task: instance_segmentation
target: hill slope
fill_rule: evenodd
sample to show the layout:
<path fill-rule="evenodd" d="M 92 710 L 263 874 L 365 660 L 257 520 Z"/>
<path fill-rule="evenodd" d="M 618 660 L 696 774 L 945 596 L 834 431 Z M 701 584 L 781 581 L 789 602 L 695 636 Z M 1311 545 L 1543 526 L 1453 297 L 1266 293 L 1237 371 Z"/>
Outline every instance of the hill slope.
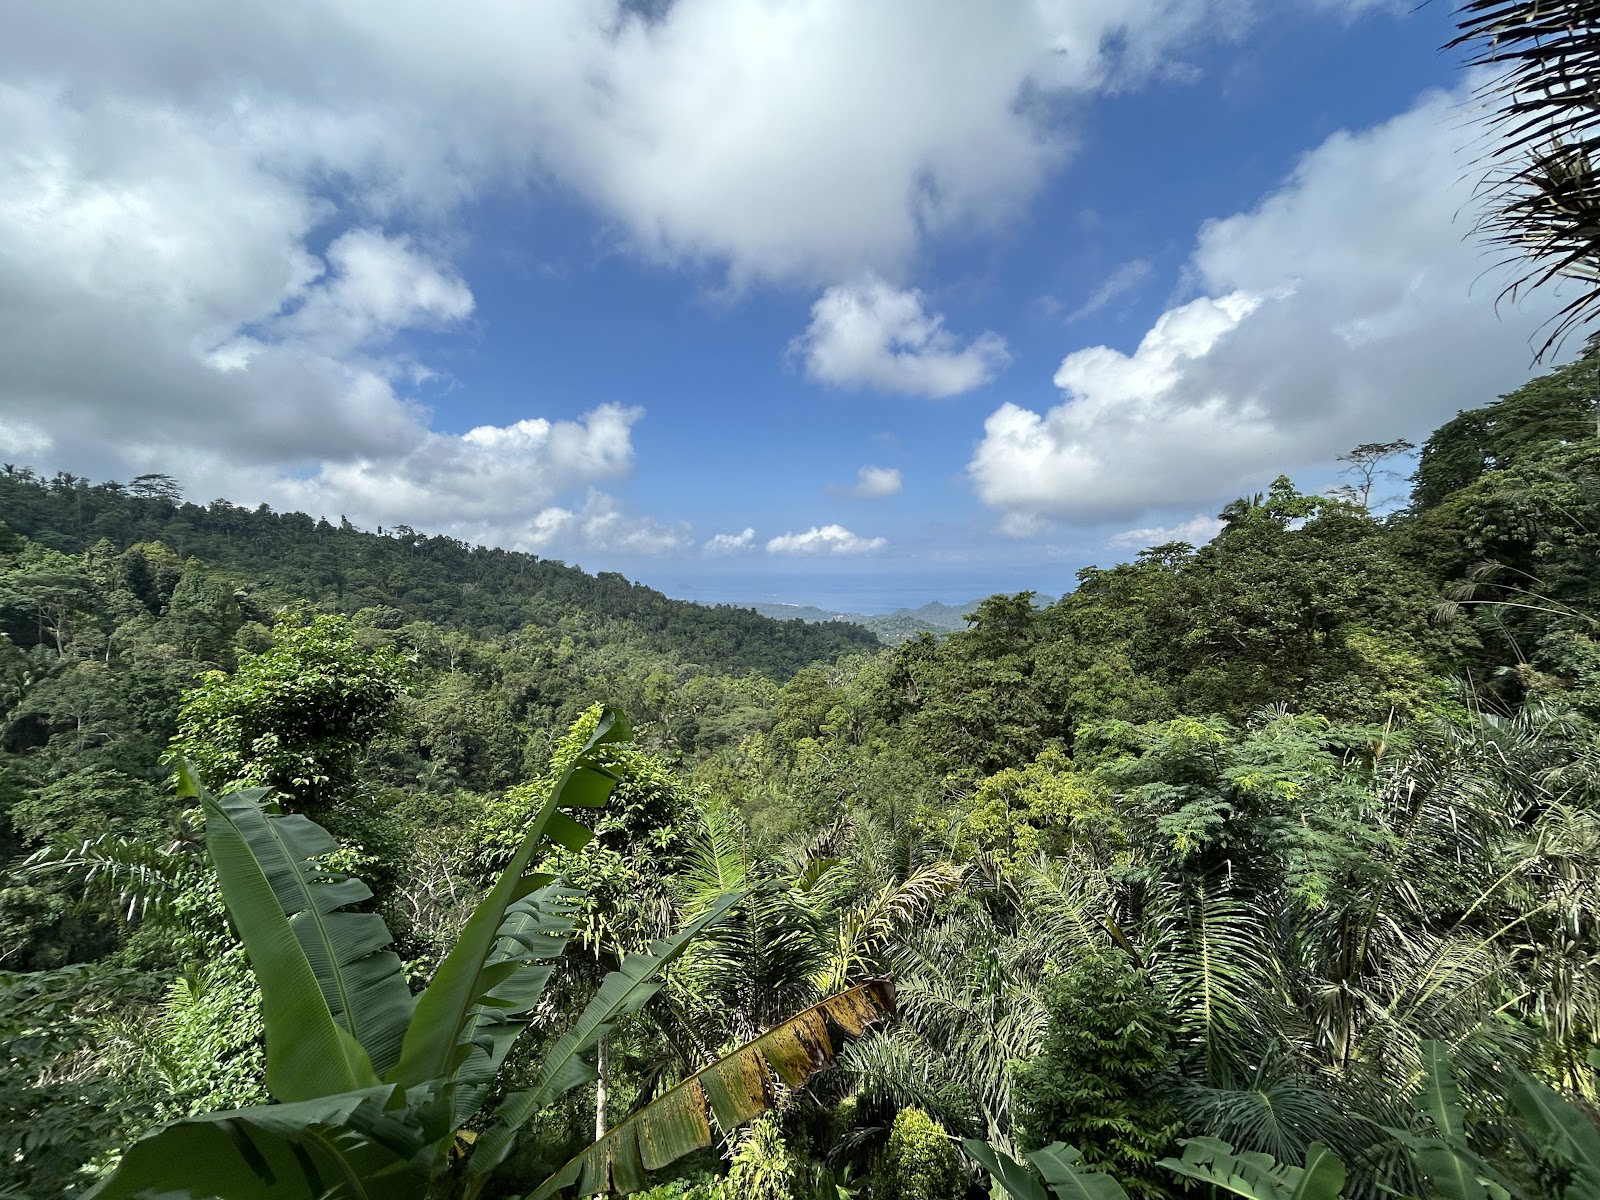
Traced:
<path fill-rule="evenodd" d="M 611 571 L 593 575 L 558 561 L 423 534 L 404 526 L 377 534 L 295 513 L 276 513 L 264 505 L 253 510 L 219 500 L 205 507 L 180 501 L 172 480 L 143 477 L 132 485 L 97 484 L 65 474 L 47 482 L 25 469 L 0 473 L 0 519 L 10 531 L 69 554 L 81 554 L 103 542 L 118 552 L 141 542 L 161 542 L 181 558 L 199 557 L 238 576 L 243 584 L 333 612 L 392 607 L 403 620 L 423 620 L 484 636 L 532 624 L 551 626 L 579 612 L 602 621 L 627 621 L 659 648 L 733 675 L 753 670 L 782 681 L 807 664 L 843 653 L 878 648 L 873 634 L 851 623 L 780 622 L 734 606 L 707 607 L 674 599 Z"/>

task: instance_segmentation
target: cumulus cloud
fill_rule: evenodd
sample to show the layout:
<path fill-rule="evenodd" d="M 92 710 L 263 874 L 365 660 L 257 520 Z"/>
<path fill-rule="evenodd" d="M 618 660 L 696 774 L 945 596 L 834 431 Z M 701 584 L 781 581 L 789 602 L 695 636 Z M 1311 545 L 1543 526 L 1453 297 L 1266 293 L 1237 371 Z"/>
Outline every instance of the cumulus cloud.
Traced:
<path fill-rule="evenodd" d="M 754 527 L 748 527 L 738 534 L 716 534 L 704 543 L 704 552 L 711 555 L 737 554 L 751 550 L 754 546 L 755 532 Z"/>
<path fill-rule="evenodd" d="M 1007 402 L 991 414 L 967 470 L 980 499 L 1005 513 L 1085 519 L 1122 519 L 1152 508 L 1217 503 L 1287 470 L 1330 460 L 1356 443 L 1402 436 L 1417 439 L 1466 403 L 1490 398 L 1527 378 L 1528 338 L 1554 308 L 1553 296 L 1536 296 L 1520 307 L 1493 305 L 1501 282 L 1492 257 L 1466 235 L 1472 207 L 1471 131 L 1462 124 L 1464 92 L 1427 94 L 1410 110 L 1370 130 L 1338 133 L 1306 155 L 1286 181 L 1253 210 L 1207 224 L 1200 231 L 1189 269 L 1200 296 L 1163 314 L 1130 354 L 1099 345 L 1068 354 L 1054 377 L 1064 402 L 1041 412 Z"/>
<path fill-rule="evenodd" d="M 879 498 L 897 494 L 903 489 L 903 478 L 900 469 L 864 465 L 858 470 L 856 482 L 852 485 L 830 485 L 828 490 L 835 494 L 855 498 Z"/>
<path fill-rule="evenodd" d="M 469 541 L 530 548 L 550 539 L 538 522 L 558 522 L 563 530 L 614 528 L 603 519 L 613 514 L 591 508 L 581 514 L 546 508 L 558 494 L 626 477 L 633 465 L 632 426 L 644 413 L 641 409 L 603 404 L 577 422 L 528 419 L 506 426 L 481 426 L 459 436 L 429 433 L 405 454 L 325 463 L 311 477 L 281 481 L 273 489 L 287 507 L 320 512 L 338 511 L 366 525 L 418 524 L 423 513 L 428 526 Z"/>
<path fill-rule="evenodd" d="M 1173 542 L 1185 542 L 1196 546 L 1206 544 L 1222 530 L 1223 521 L 1200 513 L 1191 518 L 1170 527 L 1151 527 L 1126 530 L 1112 535 L 1107 541 L 1108 545 L 1115 547 L 1141 549 Z"/>
<path fill-rule="evenodd" d="M 880 279 L 874 278 L 829 288 L 813 306 L 811 324 L 790 349 L 803 358 L 808 375 L 821 382 L 842 386 L 865 386 L 930 397 L 946 397 L 969 391 L 989 381 L 1009 360 L 1003 337 L 987 331 L 963 346 L 958 338 L 944 327 L 943 316 L 926 314 L 919 291 L 896 289 Z"/>
<path fill-rule="evenodd" d="M 451 434 L 428 406 L 449 394 L 407 347 L 415 330 L 457 328 L 473 314 L 472 290 L 450 261 L 467 204 L 548 179 L 589 202 L 633 251 L 658 260 L 711 263 L 737 284 L 765 278 L 820 284 L 862 271 L 900 272 L 927 235 L 1005 221 L 1071 149 L 1065 102 L 1155 76 L 1243 0 L 1094 0 L 938 6 L 907 0 L 865 5 L 848 0 L 695 0 L 514 5 L 476 0 L 445 8 L 333 0 L 307 8 L 256 0 L 199 8 L 182 0 L 85 1 L 10 12 L 0 62 L 0 443 L 101 477 L 157 467 L 264 491 L 288 478 L 385 512 L 379 481 L 420 502 L 474 487 L 438 483 L 440 462 L 466 470 L 489 450 Z M 916 315 L 883 342 L 894 386 L 948 393 L 994 367 L 993 342 L 951 345 L 934 318 Z M 464 529 L 490 521 L 458 497 Z M 570 521 L 601 528 L 569 500 Z M 514 506 L 546 489 L 502 493 Z"/>
<path fill-rule="evenodd" d="M 813 527 L 801 533 L 788 533 L 770 539 L 766 545 L 767 552 L 777 554 L 846 555 L 870 553 L 888 545 L 884 537 L 863 538 L 836 523 L 820 527 Z"/>
<path fill-rule="evenodd" d="M 599 550 L 637 556 L 662 556 L 682 551 L 693 545 L 692 531 L 686 523 L 665 523 L 649 517 L 628 514 L 614 496 L 592 489 L 583 506 L 577 510 L 553 506 L 539 511 L 508 537 L 504 533 L 499 544 L 526 550 Z"/>

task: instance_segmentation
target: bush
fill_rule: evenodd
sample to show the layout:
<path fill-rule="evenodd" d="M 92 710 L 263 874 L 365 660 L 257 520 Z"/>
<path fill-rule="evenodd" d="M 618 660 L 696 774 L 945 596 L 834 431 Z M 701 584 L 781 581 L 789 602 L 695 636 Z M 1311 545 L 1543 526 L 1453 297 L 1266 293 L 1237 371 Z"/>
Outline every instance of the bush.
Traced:
<path fill-rule="evenodd" d="M 722 1186 L 723 1193 L 731 1200 L 793 1200 L 800 1165 L 784 1142 L 777 1122 L 770 1115 L 755 1122 L 734 1153 L 731 1170 Z"/>
<path fill-rule="evenodd" d="M 967 1192 L 967 1181 L 960 1157 L 945 1130 L 922 1110 L 908 1107 L 900 1111 L 894 1121 L 887 1145 L 876 1195 L 883 1200 L 959 1200 Z"/>
<path fill-rule="evenodd" d="M 1179 1126 L 1170 1096 L 1173 1029 L 1169 1012 L 1142 974 L 1124 960 L 1096 957 L 1075 965 L 1061 976 L 1046 999 L 1050 1026 L 1038 1056 L 1017 1074 L 1014 1095 L 1020 1115 L 1020 1141 L 1030 1151 L 1060 1140 L 1077 1147 L 1087 1164 L 1113 1173 L 1135 1200 L 1168 1196 L 1152 1165 L 1170 1151 Z"/>

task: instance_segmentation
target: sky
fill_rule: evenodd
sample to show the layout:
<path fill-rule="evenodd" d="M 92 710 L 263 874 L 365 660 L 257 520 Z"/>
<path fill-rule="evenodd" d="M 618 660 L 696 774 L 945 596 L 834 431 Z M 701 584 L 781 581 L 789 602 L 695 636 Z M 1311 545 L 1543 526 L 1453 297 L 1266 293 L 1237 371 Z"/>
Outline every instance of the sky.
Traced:
<path fill-rule="evenodd" d="M 103 479 L 169 472 L 197 504 L 220 498 L 524 550 L 708 602 L 778 600 L 863 612 L 1028 588 L 1060 595 L 1082 566 L 1125 560 L 1152 543 L 1210 538 L 1221 506 L 1287 473 L 1306 492 L 1338 484 L 1338 456 L 1360 442 L 1412 439 L 1530 378 L 1533 336 L 1559 304 L 1551 295 L 1496 303 L 1509 274 L 1473 233 L 1481 138 L 1474 83 L 1449 53 L 1450 4 L 1351 0 L 463 0 L 449 4 L 359 0 L 62 0 L 8 13 L 0 69 L 0 459 Z"/>

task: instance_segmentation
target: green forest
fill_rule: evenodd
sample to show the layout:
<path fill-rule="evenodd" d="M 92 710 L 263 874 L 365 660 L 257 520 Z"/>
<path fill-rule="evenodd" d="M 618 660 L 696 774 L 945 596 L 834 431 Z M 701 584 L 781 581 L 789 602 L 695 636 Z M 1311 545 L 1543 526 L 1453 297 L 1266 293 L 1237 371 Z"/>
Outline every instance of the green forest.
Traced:
<path fill-rule="evenodd" d="M 1226 506 L 1210 543 L 1157 545 L 1118 565 L 975 604 L 961 630 L 882 642 L 865 628 L 684 604 L 619 576 L 424 534 L 184 499 L 179 478 L 150 473 L 123 484 L 0 466 L 0 1200 L 514 1200 L 621 1193 L 657 1200 L 1340 1200 L 1596 1200 L 1600 1184 L 1600 336 L 1504 397 L 1475 396 L 1422 443 L 1373 440 L 1344 455 L 1346 485 L 1314 495 L 1284 475 Z M 1507 170 L 1486 232 L 1531 263 L 1521 287 L 1564 273 L 1580 282 L 1544 349 L 1600 317 L 1594 13 L 1581 4 L 1472 0 L 1458 7 L 1463 43 L 1491 67 Z"/>
<path fill-rule="evenodd" d="M 1230 1188 L 1261 1197 L 1595 1196 L 1600 1088 L 1600 595 L 1600 347 L 1576 360 L 1441 426 L 1418 450 L 1408 499 L 1375 516 L 1404 446 L 1360 446 L 1337 495 L 1304 495 L 1287 477 L 1228 506 L 1209 545 L 1158 545 L 1127 564 L 1083 571 L 1059 602 L 1001 594 L 975 605 L 964 631 L 884 647 L 862 630 L 682 604 L 618 578 L 397 529 L 370 534 L 292 515 L 184 503 L 164 476 L 118 485 L 6 466 L 3 477 L 0 973 L 0 1154 L 11 1196 L 545 1196 L 613 1189 L 652 1197 L 943 1200 L 988 1194 L 1177 1197 Z"/>

